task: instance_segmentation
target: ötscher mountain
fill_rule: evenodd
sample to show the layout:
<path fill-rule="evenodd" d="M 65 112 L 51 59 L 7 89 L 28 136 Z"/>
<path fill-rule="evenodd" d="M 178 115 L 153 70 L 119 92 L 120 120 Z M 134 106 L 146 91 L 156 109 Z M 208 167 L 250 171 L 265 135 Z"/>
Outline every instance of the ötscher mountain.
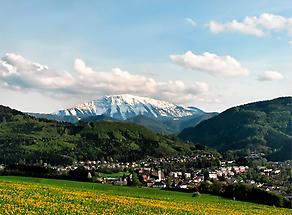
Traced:
<path fill-rule="evenodd" d="M 127 94 L 120 95 L 113 95 L 103 96 L 95 100 L 81 104 L 75 106 L 67 109 L 60 110 L 52 114 L 30 114 L 39 118 L 45 118 L 53 120 L 70 122 L 85 121 L 125 121 L 142 125 L 156 132 L 169 133 L 176 133 L 187 127 L 191 127 L 196 125 L 203 120 L 207 119 L 217 114 L 215 113 L 207 113 L 195 107 L 184 107 L 169 102 L 150 98 L 135 96 Z"/>
<path fill-rule="evenodd" d="M 193 128 L 185 128 L 179 135 L 180 138 L 197 143 L 203 144 L 224 151 L 230 150 L 247 151 L 253 151 L 264 152 L 270 160 L 285 160 L 292 159 L 292 97 L 283 97 L 267 101 L 256 102 L 236 107 L 231 108 L 212 118 L 202 122 Z"/>
<path fill-rule="evenodd" d="M 130 95 L 126 94 L 120 95 L 103 96 L 95 100 L 86 103 L 80 104 L 74 107 L 63 110 L 58 111 L 55 115 L 60 116 L 72 116 L 80 118 L 86 118 L 91 116 L 104 115 L 111 117 L 115 119 L 123 120 L 135 117 L 141 115 L 151 118 L 179 118 L 190 117 L 194 115 L 200 115 L 204 113 L 204 112 L 196 108 L 187 108 L 170 103 L 165 101 L 149 98 Z"/>

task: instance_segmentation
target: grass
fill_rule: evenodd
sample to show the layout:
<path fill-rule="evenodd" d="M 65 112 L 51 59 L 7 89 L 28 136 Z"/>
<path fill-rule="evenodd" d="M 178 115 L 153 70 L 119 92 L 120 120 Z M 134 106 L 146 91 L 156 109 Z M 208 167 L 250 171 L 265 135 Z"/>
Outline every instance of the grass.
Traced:
<path fill-rule="evenodd" d="M 63 180 L 32 178 L 26 177 L 0 176 L 0 208 L 1 214 L 99 214 L 278 214 L 292 214 L 292 210 L 267 206 L 244 202 L 230 200 L 219 197 L 204 194 L 194 198 L 191 193 L 184 193 L 160 190 L 158 189 L 129 187 L 119 187 L 111 185 L 69 181 Z"/>
<path fill-rule="evenodd" d="M 129 175 L 129 172 L 118 172 L 116 173 L 98 173 L 99 177 L 105 177 L 118 178 L 123 177 L 125 174 L 126 176 Z"/>

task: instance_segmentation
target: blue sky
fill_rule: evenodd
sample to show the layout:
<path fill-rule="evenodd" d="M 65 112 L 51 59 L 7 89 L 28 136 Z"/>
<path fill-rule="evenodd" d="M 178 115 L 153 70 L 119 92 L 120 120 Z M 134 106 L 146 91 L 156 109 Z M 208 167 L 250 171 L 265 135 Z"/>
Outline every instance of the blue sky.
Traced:
<path fill-rule="evenodd" d="M 127 1 L 73 1 L 41 0 L 1 1 L 0 14 L 0 53 L 1 63 L 8 63 L 16 70 L 15 75 L 0 67 L 0 102 L 23 111 L 49 112 L 92 99 L 104 94 L 112 94 L 127 93 L 164 99 L 180 104 L 196 106 L 208 111 L 221 111 L 232 106 L 252 101 L 272 98 L 292 94 L 291 56 L 292 52 L 292 35 L 291 30 L 292 4 L 289 0 L 275 1 L 148 1 L 137 0 Z M 41 74 L 34 71 L 33 62 L 50 67 Z M 98 74 L 84 75 L 89 68 Z M 250 22 L 244 22 L 246 17 L 256 17 Z M 217 23 L 214 29 L 209 26 L 212 21 Z M 147 85 L 144 89 L 136 85 Z M 237 20 L 236 24 L 230 24 L 233 20 Z M 205 56 L 206 51 L 213 56 Z M 241 65 L 237 67 L 233 60 Z M 26 67 L 22 64 L 25 58 Z M 43 81 L 47 77 L 51 81 Z M 264 34 L 259 37 L 258 32 Z M 171 54 L 177 58 L 170 58 Z M 225 57 L 230 56 L 232 61 Z M 244 74 L 244 68 L 248 74 Z"/>

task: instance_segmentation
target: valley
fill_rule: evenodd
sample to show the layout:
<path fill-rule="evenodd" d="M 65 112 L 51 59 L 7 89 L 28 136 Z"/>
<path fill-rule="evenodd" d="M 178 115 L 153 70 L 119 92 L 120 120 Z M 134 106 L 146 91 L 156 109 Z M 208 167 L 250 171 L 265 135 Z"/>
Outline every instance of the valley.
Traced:
<path fill-rule="evenodd" d="M 255 189 L 251 192 L 264 192 L 260 195 L 276 195 L 272 198 L 284 198 L 281 203 L 262 202 L 262 204 L 275 204 L 282 207 L 290 207 L 289 199 L 291 195 L 291 153 L 289 153 L 292 144 L 290 135 L 291 113 L 291 97 L 286 97 L 273 100 L 254 103 L 232 108 L 199 123 L 194 127 L 186 128 L 177 137 L 173 134 L 164 134 L 157 127 L 156 132 L 147 129 L 150 123 L 153 127 L 152 118 L 146 118 L 143 114 L 138 116 L 124 120 L 115 119 L 106 115 L 87 117 L 73 124 L 65 121 L 56 121 L 49 119 L 37 118 L 0 105 L 0 151 L 5 156 L 0 157 L 1 166 L 0 175 L 21 175 L 51 178 L 56 178 L 103 183 L 110 183 L 127 186 L 134 185 L 172 189 L 176 191 L 191 192 L 198 191 L 215 195 L 226 196 L 230 186 L 242 185 L 242 189 Z M 287 156 L 276 157 L 282 152 L 286 152 Z M 228 135 L 228 138 L 223 140 L 221 134 Z M 210 183 L 209 188 L 204 188 L 204 183 Z M 247 202 L 246 197 L 237 197 Z M 264 135 L 262 141 L 257 135 Z M 204 131 L 202 128 L 213 129 Z M 239 129 L 240 134 L 233 129 Z M 225 129 L 224 133 L 219 129 Z M 216 136 L 218 140 L 212 140 Z M 158 176 L 158 172 L 164 176 Z M 215 191 L 220 187 L 221 191 Z M 192 117 L 187 119 L 193 121 Z M 233 114 L 229 118 L 229 113 Z"/>

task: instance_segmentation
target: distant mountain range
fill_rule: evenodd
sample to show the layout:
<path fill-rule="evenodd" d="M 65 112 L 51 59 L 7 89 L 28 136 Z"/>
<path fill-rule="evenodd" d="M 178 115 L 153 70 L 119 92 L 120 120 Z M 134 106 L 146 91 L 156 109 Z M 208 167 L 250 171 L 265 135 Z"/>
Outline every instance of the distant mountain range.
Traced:
<path fill-rule="evenodd" d="M 203 144 L 223 151 L 231 150 L 244 151 L 256 151 L 265 153 L 269 159 L 276 160 L 285 160 L 292 159 L 292 97 L 283 97 L 267 101 L 256 102 L 236 107 L 231 108 L 214 117 L 207 120 L 203 121 L 195 127 L 185 129 L 178 135 L 181 139 L 195 143 Z"/>
<path fill-rule="evenodd" d="M 0 162 L 17 162 L 36 161 L 40 159 L 58 163 L 69 162 L 73 160 L 92 159 L 110 156 L 120 160 L 134 160 L 145 155 L 153 155 L 157 156 L 184 153 L 190 153 L 193 149 L 191 142 L 195 144 L 200 144 L 217 149 L 223 152 L 230 151 L 244 156 L 254 152 L 265 153 L 267 159 L 278 161 L 292 160 L 292 97 L 284 97 L 271 100 L 256 102 L 231 108 L 219 114 L 209 114 L 194 108 L 185 108 L 160 101 L 160 104 L 167 104 L 163 110 L 154 105 L 150 107 L 149 103 L 142 105 L 136 101 L 124 106 L 125 100 L 114 100 L 113 105 L 110 105 L 105 114 L 97 115 L 104 112 L 93 111 L 89 108 L 81 109 L 74 108 L 63 110 L 51 115 L 45 115 L 46 118 L 62 120 L 67 117 L 79 117 L 78 123 L 74 124 L 63 122 L 62 123 L 45 119 L 36 119 L 20 112 L 0 105 L 0 155 Z M 161 135 L 156 133 L 163 132 L 170 133 L 182 129 L 178 136 L 183 142 L 179 141 L 173 136 Z M 144 153 L 151 144 L 151 150 Z M 141 111 L 137 113 L 138 105 Z M 151 128 L 154 132 L 146 128 Z"/>
<path fill-rule="evenodd" d="M 176 133 L 187 127 L 195 126 L 196 125 L 203 120 L 207 119 L 218 114 L 216 113 L 207 113 L 195 107 L 184 107 L 169 102 L 143 97 L 135 96 L 127 94 L 123 94 L 121 95 L 115 95 L 103 96 L 95 100 L 88 102 L 66 109 L 60 110 L 51 114 L 46 114 L 30 113 L 30 115 L 40 118 L 43 118 L 60 121 L 70 122 L 74 123 L 81 120 L 82 121 L 126 121 L 142 125 L 154 131 L 164 133 Z"/>

